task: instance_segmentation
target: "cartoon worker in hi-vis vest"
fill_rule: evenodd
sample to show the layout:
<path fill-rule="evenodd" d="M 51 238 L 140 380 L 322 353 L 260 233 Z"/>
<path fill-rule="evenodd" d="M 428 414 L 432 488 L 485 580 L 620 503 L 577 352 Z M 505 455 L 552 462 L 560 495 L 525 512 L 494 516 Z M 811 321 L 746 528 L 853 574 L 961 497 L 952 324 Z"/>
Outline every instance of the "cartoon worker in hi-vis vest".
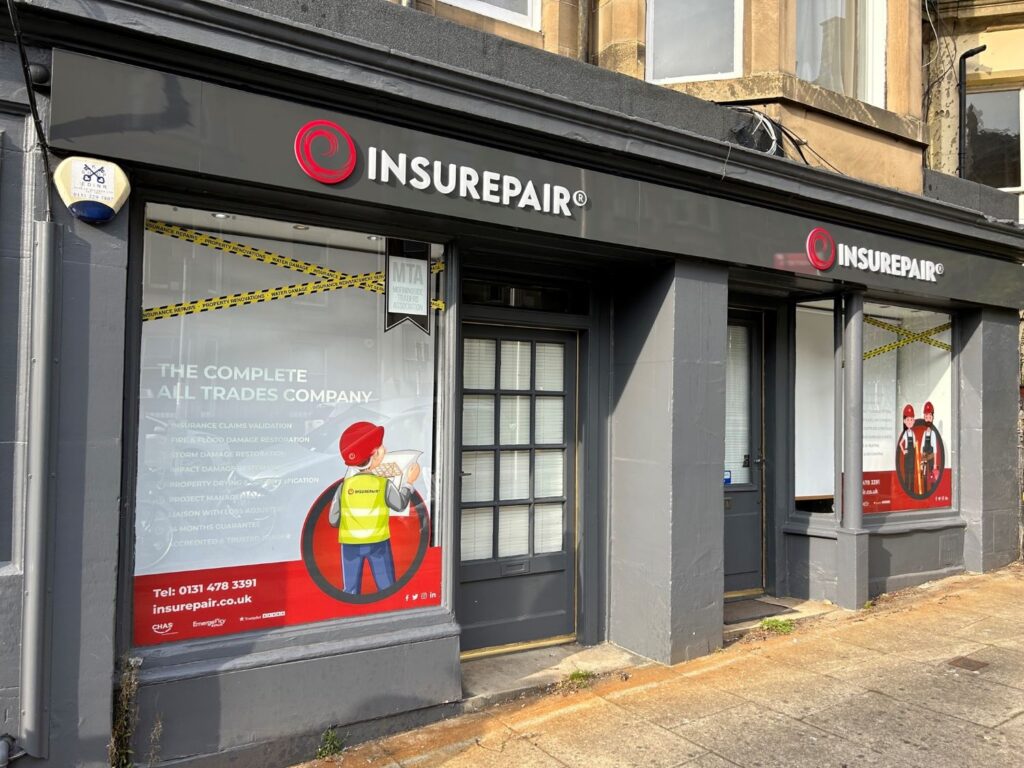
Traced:
<path fill-rule="evenodd" d="M 384 428 L 368 422 L 356 422 L 343 431 L 339 443 L 340 454 L 348 470 L 334 497 L 329 514 L 329 524 L 338 528 L 343 576 L 343 592 L 354 595 L 361 594 L 364 561 L 368 561 L 378 591 L 384 591 L 393 585 L 396 577 L 390 537 L 390 515 L 392 510 L 399 512 L 408 506 L 420 468 L 416 463 L 411 464 L 401 476 L 393 478 L 382 465 L 386 452 L 383 442 Z"/>

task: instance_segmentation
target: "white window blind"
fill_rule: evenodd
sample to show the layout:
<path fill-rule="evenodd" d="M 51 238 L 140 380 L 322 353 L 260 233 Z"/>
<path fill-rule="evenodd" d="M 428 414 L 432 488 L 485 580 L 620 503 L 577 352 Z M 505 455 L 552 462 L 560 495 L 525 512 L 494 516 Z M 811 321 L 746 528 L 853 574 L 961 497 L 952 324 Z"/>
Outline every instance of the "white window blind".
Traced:
<path fill-rule="evenodd" d="M 565 350 L 563 344 L 549 343 L 538 343 L 536 347 L 536 389 L 540 391 L 554 391 L 561 392 L 564 388 L 564 364 Z"/>
<path fill-rule="evenodd" d="M 502 396 L 501 401 L 501 414 L 500 439 L 502 445 L 522 445 L 530 442 L 530 398 L 526 396 Z"/>
<path fill-rule="evenodd" d="M 726 379 L 725 470 L 731 473 L 731 484 L 749 483 L 751 479 L 750 468 L 743 466 L 745 457 L 749 456 L 750 420 L 750 328 L 739 325 L 729 325 L 728 330 L 728 343 Z"/>
<path fill-rule="evenodd" d="M 530 388 L 531 359 L 531 348 L 529 342 L 513 341 L 501 341 L 501 388 L 507 390 L 526 390 Z"/>
<path fill-rule="evenodd" d="M 498 557 L 505 557 L 529 554 L 529 506 L 523 505 L 521 506 L 503 506 L 499 510 L 498 549 Z"/>
<path fill-rule="evenodd" d="M 466 339 L 464 343 L 464 359 L 463 386 L 467 389 L 493 389 L 495 380 L 495 341 L 486 339 Z"/>
<path fill-rule="evenodd" d="M 461 544 L 461 560 L 466 561 L 491 558 L 492 554 L 493 530 L 493 513 L 491 509 L 464 509 L 462 512 L 460 540 Z"/>
<path fill-rule="evenodd" d="M 535 508 L 534 552 L 538 554 L 561 551 L 563 540 L 563 515 L 562 504 L 537 504 Z"/>
<path fill-rule="evenodd" d="M 523 451 L 502 451 L 500 455 L 499 499 L 504 500 L 523 499 L 529 497 L 530 491 L 529 457 L 530 453 L 527 449 Z"/>
<path fill-rule="evenodd" d="M 493 500 L 494 484 L 494 460 L 493 453 L 489 451 L 482 452 L 462 452 L 462 502 L 478 502 L 489 501 Z"/>
<path fill-rule="evenodd" d="M 494 398 L 490 396 L 476 396 L 466 395 L 463 399 L 463 446 L 490 445 L 494 444 Z"/>
<path fill-rule="evenodd" d="M 535 496 L 539 498 L 562 496 L 564 489 L 564 451 L 560 450 L 537 450 L 535 456 Z"/>
<path fill-rule="evenodd" d="M 564 397 L 538 397 L 536 401 L 536 411 L 535 442 L 539 444 L 561 444 L 564 439 Z"/>

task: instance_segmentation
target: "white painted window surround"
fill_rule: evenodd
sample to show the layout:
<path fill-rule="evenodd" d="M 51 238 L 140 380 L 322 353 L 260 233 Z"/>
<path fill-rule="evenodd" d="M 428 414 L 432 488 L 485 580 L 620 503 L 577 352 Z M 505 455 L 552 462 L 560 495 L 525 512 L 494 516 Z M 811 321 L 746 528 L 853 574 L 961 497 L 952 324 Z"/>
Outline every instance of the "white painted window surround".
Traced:
<path fill-rule="evenodd" d="M 542 0 L 440 0 L 445 4 L 456 7 L 498 20 L 535 31 L 540 31 L 540 7 Z"/>
<path fill-rule="evenodd" d="M 651 82 L 665 84 L 731 78 L 742 76 L 743 0 L 647 0 L 646 27 L 646 79 Z"/>

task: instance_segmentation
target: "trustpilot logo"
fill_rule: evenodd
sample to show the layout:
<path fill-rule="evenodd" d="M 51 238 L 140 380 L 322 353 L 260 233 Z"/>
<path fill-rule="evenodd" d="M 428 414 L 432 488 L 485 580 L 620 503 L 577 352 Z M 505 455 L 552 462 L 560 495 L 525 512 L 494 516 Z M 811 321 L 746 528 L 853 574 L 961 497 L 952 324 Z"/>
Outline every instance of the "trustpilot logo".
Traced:
<path fill-rule="evenodd" d="M 867 247 L 842 243 L 836 243 L 832 235 L 823 227 L 816 227 L 809 232 L 806 242 L 806 254 L 809 262 L 817 270 L 822 272 L 831 270 L 838 262 L 839 266 L 857 270 L 928 282 L 937 282 L 937 277 L 944 275 L 944 264 Z"/>

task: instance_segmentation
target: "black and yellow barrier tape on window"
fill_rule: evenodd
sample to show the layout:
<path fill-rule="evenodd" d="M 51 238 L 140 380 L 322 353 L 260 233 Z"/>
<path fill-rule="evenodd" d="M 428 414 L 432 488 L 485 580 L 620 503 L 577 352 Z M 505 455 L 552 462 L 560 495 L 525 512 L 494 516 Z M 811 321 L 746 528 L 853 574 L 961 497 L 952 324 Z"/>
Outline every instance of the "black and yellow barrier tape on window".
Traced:
<path fill-rule="evenodd" d="M 384 273 L 380 271 L 351 275 L 329 268 L 215 236 L 190 228 L 153 220 L 146 220 L 147 231 L 181 240 L 196 245 L 254 260 L 274 266 L 324 279 L 167 305 L 143 309 L 142 321 L 164 319 L 337 290 L 348 288 L 357 288 L 377 294 L 385 294 Z M 442 311 L 447 307 L 442 299 L 435 299 L 430 302 L 431 309 Z M 431 275 L 444 271 L 444 262 L 431 263 Z"/>
<path fill-rule="evenodd" d="M 951 351 L 951 345 L 932 337 L 936 334 L 950 329 L 952 324 L 948 322 L 930 329 L 922 331 L 912 331 L 902 327 L 890 324 L 876 318 L 865 316 L 864 323 L 895 333 L 899 338 L 895 341 L 863 353 L 862 359 L 867 360 L 901 348 L 915 342 L 921 342 L 945 351 Z"/>

